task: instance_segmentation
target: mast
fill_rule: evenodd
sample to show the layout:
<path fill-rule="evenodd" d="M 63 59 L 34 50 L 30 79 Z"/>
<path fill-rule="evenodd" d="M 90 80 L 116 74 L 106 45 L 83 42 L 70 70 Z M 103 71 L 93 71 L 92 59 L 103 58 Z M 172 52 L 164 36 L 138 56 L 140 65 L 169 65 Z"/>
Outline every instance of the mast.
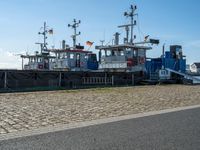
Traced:
<path fill-rule="evenodd" d="M 76 37 L 80 35 L 81 33 L 80 31 L 77 35 L 77 27 L 78 29 L 79 25 L 81 23 L 80 19 L 78 22 L 75 18 L 73 21 L 73 24 L 68 24 L 68 27 L 70 27 L 74 30 L 74 34 L 71 36 L 73 40 L 73 46 L 75 49 L 76 45 Z"/>
<path fill-rule="evenodd" d="M 42 50 L 47 51 L 47 47 L 48 43 L 46 42 L 47 38 L 47 34 L 48 32 L 46 24 L 46 22 L 44 22 L 44 26 L 42 27 L 43 31 L 38 33 L 38 34 L 43 36 L 43 43 L 37 43 L 35 44 L 40 44 L 41 46 L 41 53 L 44 51 Z"/>
<path fill-rule="evenodd" d="M 133 29 L 136 24 L 136 20 L 134 20 L 134 16 L 139 15 L 135 13 L 135 12 L 137 8 L 137 6 L 135 5 L 131 5 L 130 10 L 130 12 L 126 12 L 125 11 L 124 16 L 131 19 L 131 23 L 129 24 L 124 25 L 120 26 L 117 27 L 121 28 L 125 28 L 126 33 L 126 37 L 124 41 L 124 43 L 129 43 L 129 41 L 132 45 L 133 43 L 134 38 L 133 33 Z M 130 42 L 129 39 L 129 33 L 131 27 L 131 33 Z"/>

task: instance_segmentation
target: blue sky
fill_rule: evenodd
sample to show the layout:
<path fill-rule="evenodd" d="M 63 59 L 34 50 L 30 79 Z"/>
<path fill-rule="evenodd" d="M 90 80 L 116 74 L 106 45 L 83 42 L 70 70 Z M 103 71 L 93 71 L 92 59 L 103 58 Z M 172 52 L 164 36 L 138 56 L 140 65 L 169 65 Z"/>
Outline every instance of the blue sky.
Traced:
<path fill-rule="evenodd" d="M 38 46 L 33 43 L 38 42 L 42 39 L 37 34 L 44 21 L 46 21 L 50 27 L 54 28 L 55 35 L 49 36 L 48 40 L 49 46 L 54 45 L 59 48 L 60 46 L 60 41 L 64 39 L 71 45 L 72 41 L 70 38 L 72 31 L 67 26 L 74 18 L 82 20 L 82 23 L 79 29 L 83 34 L 77 40 L 84 45 L 87 40 L 94 41 L 97 46 L 100 42 L 100 40 L 105 39 L 107 44 L 112 39 L 114 32 L 118 31 L 123 33 L 123 31 L 118 29 L 117 26 L 127 23 L 127 19 L 123 17 L 123 12 L 128 10 L 130 4 L 136 3 L 138 7 L 139 19 L 135 18 L 139 21 L 139 29 L 137 26 L 134 31 L 137 35 L 138 39 L 143 39 L 143 35 L 151 35 L 152 38 L 159 38 L 162 43 L 158 46 L 154 46 L 154 49 L 148 53 L 148 57 L 157 57 L 161 55 L 161 48 L 163 43 L 167 44 L 167 49 L 170 44 L 181 44 L 183 47 L 184 53 L 187 57 L 187 62 L 191 63 L 195 61 L 200 61 L 200 57 L 199 53 L 200 49 L 200 13 L 199 8 L 200 4 L 200 0 L 122 0 L 54 0 L 1 0 L 0 3 L 1 8 L 0 13 L 0 50 L 1 54 L 0 59 L 0 68 L 21 68 L 20 59 L 12 55 L 24 52 L 34 53 L 34 51 L 39 50 Z"/>

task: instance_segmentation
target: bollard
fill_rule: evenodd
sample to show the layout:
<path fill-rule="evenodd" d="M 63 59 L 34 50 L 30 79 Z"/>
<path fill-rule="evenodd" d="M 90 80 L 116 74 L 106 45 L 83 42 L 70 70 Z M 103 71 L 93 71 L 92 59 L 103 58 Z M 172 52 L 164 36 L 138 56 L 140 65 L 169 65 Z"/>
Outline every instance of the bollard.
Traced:
<path fill-rule="evenodd" d="M 114 86 L 114 75 L 112 75 L 112 86 Z"/>

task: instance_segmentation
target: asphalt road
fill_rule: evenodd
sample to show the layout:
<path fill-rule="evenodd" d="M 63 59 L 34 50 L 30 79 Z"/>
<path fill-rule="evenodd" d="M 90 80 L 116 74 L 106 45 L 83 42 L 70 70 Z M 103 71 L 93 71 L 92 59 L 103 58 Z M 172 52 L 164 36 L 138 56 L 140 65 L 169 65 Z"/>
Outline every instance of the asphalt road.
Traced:
<path fill-rule="evenodd" d="M 41 149 L 56 150 L 196 150 L 200 149 L 200 108 L 194 108 L 196 109 L 187 110 L 176 112 L 133 119 L 92 126 L 61 131 L 28 137 L 24 137 L 10 140 L 0 141 L 0 150 L 11 150 L 13 149 L 18 150 L 37 150 Z"/>

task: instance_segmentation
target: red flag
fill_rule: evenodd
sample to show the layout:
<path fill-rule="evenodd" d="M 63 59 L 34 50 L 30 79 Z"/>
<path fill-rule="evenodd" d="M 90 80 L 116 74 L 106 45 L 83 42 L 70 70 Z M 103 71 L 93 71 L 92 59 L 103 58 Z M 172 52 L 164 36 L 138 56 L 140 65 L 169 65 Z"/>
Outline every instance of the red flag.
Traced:
<path fill-rule="evenodd" d="M 91 46 L 92 46 L 94 42 L 87 41 L 86 44 L 86 45 Z"/>

